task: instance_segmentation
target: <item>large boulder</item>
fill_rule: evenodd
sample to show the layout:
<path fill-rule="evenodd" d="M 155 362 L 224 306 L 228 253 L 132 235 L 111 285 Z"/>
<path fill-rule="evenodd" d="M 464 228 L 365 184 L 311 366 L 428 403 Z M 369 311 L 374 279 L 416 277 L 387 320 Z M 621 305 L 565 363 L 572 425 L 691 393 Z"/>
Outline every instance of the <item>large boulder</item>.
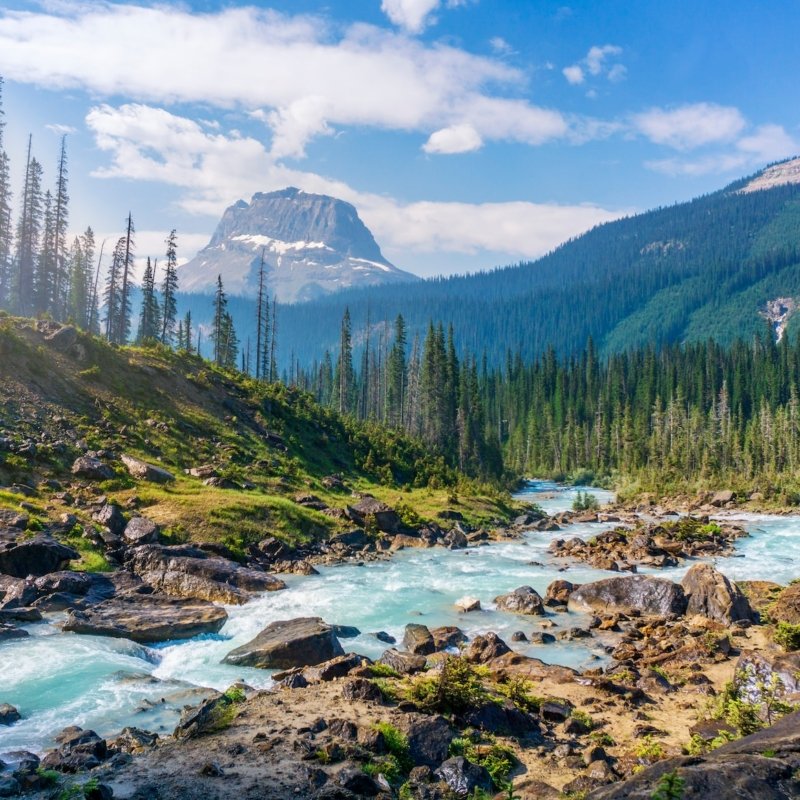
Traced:
<path fill-rule="evenodd" d="M 156 545 L 146 545 L 135 549 L 129 563 L 131 570 L 146 583 L 163 593 L 179 597 L 194 598 L 231 604 L 242 604 L 251 598 L 254 593 L 284 589 L 286 583 L 263 571 L 244 567 L 225 558 L 209 556 L 206 552 L 190 545 L 168 547 Z"/>
<path fill-rule="evenodd" d="M 132 477 L 142 480 L 158 483 L 168 483 L 175 481 L 175 476 L 164 468 L 148 463 L 142 460 L 126 454 L 122 454 L 121 459 L 127 470 Z"/>
<path fill-rule="evenodd" d="M 545 612 L 543 601 L 540 595 L 531 586 L 522 586 L 507 594 L 493 598 L 499 610 L 521 614 L 543 616 Z"/>
<path fill-rule="evenodd" d="M 669 580 L 646 575 L 626 575 L 602 580 L 582 585 L 570 595 L 568 605 L 570 610 L 584 612 L 618 612 L 662 616 L 680 615 L 685 612 L 687 603 L 683 588 Z"/>
<path fill-rule="evenodd" d="M 508 653 L 512 652 L 505 642 L 495 633 L 490 631 L 483 635 L 477 635 L 470 643 L 463 656 L 470 662 L 475 663 L 483 664 Z"/>
<path fill-rule="evenodd" d="M 726 625 L 739 620 L 755 621 L 755 615 L 747 599 L 738 588 L 728 578 L 708 564 L 699 562 L 690 568 L 680 583 L 687 598 L 687 614 L 701 615 Z"/>
<path fill-rule="evenodd" d="M 445 718 L 439 715 L 432 716 L 416 713 L 409 713 L 402 716 L 397 722 L 398 727 L 407 737 L 409 748 L 409 754 L 416 764 L 432 768 L 436 768 L 448 757 L 450 745 L 456 734 Z"/>
<path fill-rule="evenodd" d="M 396 533 L 402 525 L 401 519 L 395 510 L 384 503 L 372 497 L 368 497 L 361 500 L 355 505 L 348 507 L 349 517 L 363 527 L 374 527 L 378 530 L 387 533 Z"/>
<path fill-rule="evenodd" d="M 152 594 L 122 594 L 85 610 L 69 612 L 62 630 L 82 634 L 127 638 L 140 643 L 153 643 L 179 639 L 187 639 L 205 633 L 217 633 L 228 619 L 225 610 L 209 602 L 198 600 L 186 600 Z"/>
<path fill-rule="evenodd" d="M 406 624 L 403 641 L 403 646 L 405 650 L 411 653 L 419 655 L 428 655 L 436 652 L 436 644 L 430 630 L 425 625 L 413 623 Z"/>
<path fill-rule="evenodd" d="M 666 774 L 676 773 L 683 783 L 682 792 L 673 796 L 687 798 L 712 798 L 744 800 L 789 800 L 800 796 L 800 780 L 797 775 L 796 765 L 800 759 L 800 711 L 783 718 L 771 727 L 727 744 L 705 755 L 667 759 L 637 773 L 627 780 L 599 788 L 589 793 L 586 800 L 650 800 L 656 796 L 671 797 L 660 790 Z"/>
<path fill-rule="evenodd" d="M 21 719 L 21 716 L 16 707 L 6 703 L 0 703 L 0 726 L 9 726 Z"/>
<path fill-rule="evenodd" d="M 437 778 L 446 784 L 451 792 L 460 797 L 472 796 L 477 789 L 487 793 L 493 786 L 491 778 L 487 770 L 483 767 L 468 761 L 462 756 L 448 758 L 434 773 Z"/>
<path fill-rule="evenodd" d="M 18 537 L 21 532 L 17 530 L 11 535 L 0 536 L 0 573 L 20 578 L 30 575 L 41 576 L 67 567 L 70 560 L 80 558 L 79 553 L 72 548 L 62 544 L 46 534 L 40 534 L 28 539 Z"/>
<path fill-rule="evenodd" d="M 776 621 L 783 621 L 793 624 L 800 624 L 800 583 L 796 583 L 785 588 L 780 594 L 777 600 L 770 610 L 770 614 Z"/>
<path fill-rule="evenodd" d="M 379 660 L 379 662 L 391 668 L 400 674 L 410 674 L 422 671 L 426 666 L 426 660 L 425 656 L 401 651 L 392 648 L 385 651 Z"/>
<path fill-rule="evenodd" d="M 734 672 L 740 693 L 753 703 L 759 704 L 765 701 L 764 693 L 780 689 L 777 694 L 784 696 L 800 693 L 800 651 L 788 653 L 760 652 L 743 650 L 737 661 Z"/>
<path fill-rule="evenodd" d="M 140 516 L 133 516 L 124 528 L 123 537 L 126 543 L 131 546 L 134 546 L 157 543 L 160 537 L 160 528 L 155 522 L 146 517 Z"/>
<path fill-rule="evenodd" d="M 57 749 L 49 752 L 41 761 L 42 769 L 53 769 L 67 773 L 75 773 L 94 768 L 100 765 L 109 755 L 106 742 L 92 730 L 84 730 L 76 726 L 65 728 L 56 738 L 56 742 L 60 745 Z"/>
<path fill-rule="evenodd" d="M 544 602 L 545 606 L 558 606 L 567 604 L 570 596 L 581 585 L 564 580 L 559 579 L 551 582 L 547 587 Z"/>
<path fill-rule="evenodd" d="M 92 576 L 84 572 L 66 571 L 58 571 L 36 578 L 33 583 L 39 594 L 46 595 L 57 593 L 63 593 L 80 596 L 86 595 L 92 588 L 94 582 Z"/>
<path fill-rule="evenodd" d="M 335 634 L 333 627 L 327 624 L 319 617 L 308 617 L 272 622 L 251 641 L 231 651 L 224 659 L 224 663 L 268 669 L 290 669 L 296 667 L 313 666 L 345 654 Z"/>
<path fill-rule="evenodd" d="M 90 480 L 104 481 L 114 477 L 114 472 L 112 468 L 103 462 L 96 458 L 88 456 L 81 456 L 74 461 L 71 470 L 73 475 Z"/>

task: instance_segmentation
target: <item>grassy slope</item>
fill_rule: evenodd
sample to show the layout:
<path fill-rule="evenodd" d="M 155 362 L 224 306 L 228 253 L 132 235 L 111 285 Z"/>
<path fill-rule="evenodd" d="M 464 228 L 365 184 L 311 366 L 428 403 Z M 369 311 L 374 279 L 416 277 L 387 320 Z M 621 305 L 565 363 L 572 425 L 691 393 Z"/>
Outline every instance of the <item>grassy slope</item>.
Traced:
<path fill-rule="evenodd" d="M 0 486 L 18 482 L 41 486 L 48 478 L 70 483 L 69 468 L 76 454 L 71 442 L 83 437 L 91 448 L 125 452 L 166 467 L 177 476 L 176 483 L 166 486 L 133 481 L 117 461 L 117 477 L 99 486 L 106 494 L 123 504 L 135 494 L 144 513 L 158 521 L 175 540 L 220 541 L 236 549 L 271 534 L 296 544 L 340 532 L 343 523 L 293 502 L 297 493 L 313 493 L 335 508 L 353 501 L 349 493 L 327 491 L 320 480 L 331 473 L 340 473 L 351 489 L 370 493 L 400 508 L 409 519 L 431 519 L 442 508 L 457 508 L 476 524 L 514 512 L 507 496 L 460 481 L 419 443 L 379 427 L 358 425 L 316 405 L 307 395 L 279 384 L 263 385 L 236 373 L 222 372 L 201 359 L 160 348 L 117 348 L 81 333 L 78 344 L 86 353 L 81 360 L 54 350 L 31 321 L 0 319 L 0 428 L 18 440 L 49 435 L 52 443 L 39 446 L 35 459 L 0 452 Z M 213 462 L 223 476 L 255 487 L 248 490 L 210 488 L 184 472 L 185 468 Z M 52 490 L 40 489 L 32 501 L 37 518 L 55 518 L 67 509 L 51 501 Z M 20 495 L 0 491 L 0 508 L 19 508 Z M 277 433 L 286 444 L 286 452 L 269 441 L 267 433 Z M 71 445 L 64 452 L 52 444 L 59 439 Z"/>

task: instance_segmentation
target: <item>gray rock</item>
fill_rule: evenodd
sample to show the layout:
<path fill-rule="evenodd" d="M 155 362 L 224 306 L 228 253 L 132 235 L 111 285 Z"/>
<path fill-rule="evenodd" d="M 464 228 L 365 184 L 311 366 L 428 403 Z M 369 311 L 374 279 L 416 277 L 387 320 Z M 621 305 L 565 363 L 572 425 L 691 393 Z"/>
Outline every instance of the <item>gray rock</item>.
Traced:
<path fill-rule="evenodd" d="M 411 653 L 419 655 L 428 655 L 436 652 L 436 645 L 433 637 L 427 626 L 421 624 L 411 623 L 405 626 L 403 645 L 404 649 Z"/>
<path fill-rule="evenodd" d="M 71 325 L 64 325 L 43 338 L 55 349 L 61 352 L 67 352 L 74 346 L 77 340 L 77 331 L 75 327 Z"/>
<path fill-rule="evenodd" d="M 121 536 L 126 526 L 126 520 L 120 508 L 114 503 L 106 503 L 96 512 L 92 516 L 93 520 L 106 527 L 115 535 Z"/>
<path fill-rule="evenodd" d="M 568 606 L 570 610 L 577 611 L 616 612 L 636 612 L 646 615 L 668 616 L 684 614 L 687 603 L 683 589 L 680 585 L 666 579 L 643 575 L 627 575 L 602 580 L 582 585 L 570 594 Z"/>
<path fill-rule="evenodd" d="M 486 792 L 492 789 L 491 777 L 486 769 L 468 761 L 462 756 L 450 758 L 443 762 L 439 768 L 435 770 L 435 776 L 445 783 L 452 792 L 461 797 L 472 795 L 477 788 Z"/>
<path fill-rule="evenodd" d="M 142 460 L 126 454 L 122 454 L 121 459 L 127 470 L 132 477 L 141 480 L 158 483 L 167 483 L 174 482 L 175 476 L 167 470 L 161 467 L 146 462 Z"/>
<path fill-rule="evenodd" d="M 262 668 L 287 669 L 297 667 L 313 666 L 345 654 L 334 633 L 332 626 L 325 624 L 320 617 L 307 617 L 273 622 L 252 640 L 246 644 L 231 651 L 224 659 L 224 663 Z"/>
<path fill-rule="evenodd" d="M 29 575 L 41 576 L 67 567 L 70 560 L 79 558 L 79 553 L 72 548 L 62 544 L 46 534 L 38 534 L 30 539 L 20 539 L 16 536 L 0 538 L 0 573 L 23 579 Z"/>
<path fill-rule="evenodd" d="M 430 716 L 416 713 L 405 714 L 396 724 L 408 739 L 410 756 L 416 764 L 434 768 L 438 766 L 447 758 L 451 742 L 455 737 L 455 733 L 445 718 L 439 715 Z"/>
<path fill-rule="evenodd" d="M 0 726 L 8 726 L 20 720 L 21 716 L 15 707 L 6 703 L 2 703 L 0 706 Z"/>
<path fill-rule="evenodd" d="M 205 551 L 190 545 L 174 546 L 144 545 L 135 549 L 129 563 L 130 569 L 146 583 L 161 592 L 178 597 L 193 598 L 232 604 L 244 604 L 255 593 L 285 589 L 285 582 L 265 572 L 245 567 L 225 558 L 209 556 Z"/>
<path fill-rule="evenodd" d="M 124 528 L 123 537 L 127 544 L 134 546 L 157 543 L 160 536 L 160 528 L 154 521 L 142 516 L 133 516 Z"/>
<path fill-rule="evenodd" d="M 681 585 L 688 599 L 686 614 L 698 614 L 726 625 L 739 620 L 755 621 L 756 617 L 747 599 L 738 588 L 721 573 L 707 563 L 699 563 L 692 566 L 681 581 Z"/>
<path fill-rule="evenodd" d="M 795 712 L 780 720 L 771 727 L 744 738 L 727 744 L 705 755 L 667 759 L 643 770 L 627 780 L 593 790 L 586 800 L 650 800 L 654 797 L 665 774 L 676 772 L 683 782 L 683 797 L 710 798 L 745 800 L 789 800 L 800 796 L 800 781 L 795 770 L 800 756 L 800 712 Z"/>
<path fill-rule="evenodd" d="M 424 670 L 426 665 L 426 660 L 425 656 L 404 652 L 392 648 L 385 651 L 378 662 L 390 667 L 400 674 L 411 674 Z"/>
<path fill-rule="evenodd" d="M 217 633 L 227 620 L 227 614 L 224 609 L 205 601 L 178 599 L 161 595 L 135 594 L 122 594 L 85 610 L 70 612 L 63 626 L 64 631 L 84 634 L 126 638 L 139 643 L 151 643 L 192 638 L 203 633 Z"/>
<path fill-rule="evenodd" d="M 81 456 L 74 461 L 71 471 L 73 475 L 91 480 L 101 481 L 108 480 L 114 477 L 114 473 L 111 467 L 96 458 L 88 456 Z"/>
<path fill-rule="evenodd" d="M 540 595 L 531 586 L 522 586 L 507 594 L 495 597 L 494 601 L 497 605 L 498 609 L 509 612 L 521 614 L 543 616 L 545 612 L 543 601 Z"/>

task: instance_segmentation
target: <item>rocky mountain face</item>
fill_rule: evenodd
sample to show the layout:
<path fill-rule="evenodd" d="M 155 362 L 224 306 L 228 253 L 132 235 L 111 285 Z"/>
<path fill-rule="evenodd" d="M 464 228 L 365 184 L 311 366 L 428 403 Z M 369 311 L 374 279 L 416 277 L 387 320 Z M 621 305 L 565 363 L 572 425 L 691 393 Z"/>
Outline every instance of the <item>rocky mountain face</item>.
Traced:
<path fill-rule="evenodd" d="M 209 244 L 179 270 L 181 290 L 188 292 L 212 292 L 220 274 L 228 294 L 256 297 L 258 291 L 260 266 L 263 253 L 266 290 L 283 302 L 310 300 L 341 289 L 416 280 L 416 276 L 398 269 L 382 256 L 380 248 L 352 205 L 329 196 L 309 194 L 294 187 L 275 192 L 255 194 L 249 203 L 241 200 L 226 210 Z"/>
<path fill-rule="evenodd" d="M 739 191 L 746 193 L 765 190 L 788 184 L 800 184 L 800 157 L 777 163 L 761 171 Z"/>

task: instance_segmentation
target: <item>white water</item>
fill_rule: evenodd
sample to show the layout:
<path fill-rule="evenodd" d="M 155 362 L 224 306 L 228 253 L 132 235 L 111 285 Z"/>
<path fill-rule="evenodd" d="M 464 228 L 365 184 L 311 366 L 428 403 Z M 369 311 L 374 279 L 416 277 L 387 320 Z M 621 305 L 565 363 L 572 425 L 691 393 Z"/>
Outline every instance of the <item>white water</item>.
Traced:
<path fill-rule="evenodd" d="M 595 535 L 613 524 L 577 524 L 556 533 L 530 533 L 520 540 L 457 551 L 439 549 L 410 549 L 396 553 L 389 561 L 321 568 L 318 577 L 287 576 L 287 590 L 263 595 L 244 606 L 228 607 L 229 619 L 220 634 L 148 648 L 123 640 L 60 633 L 57 617 L 28 627 L 31 637 L 0 644 L 0 701 L 14 704 L 24 716 L 18 724 L 0 730 L 0 751 L 18 748 L 40 751 L 51 745 L 52 737 L 66 725 L 77 724 L 107 737 L 129 724 L 164 733 L 172 730 L 181 706 L 198 700 L 199 686 L 222 689 L 241 679 L 258 688 L 271 685 L 270 672 L 221 665 L 223 655 L 254 636 L 271 621 L 315 614 L 331 623 L 358 626 L 363 635 L 342 641 L 344 648 L 377 658 L 387 646 L 370 634 L 381 629 L 401 640 L 405 623 L 418 621 L 431 627 L 448 624 L 458 625 L 470 636 L 493 629 L 508 642 L 513 631 L 538 631 L 537 619 L 496 612 L 491 599 L 521 585 L 531 585 L 541 594 L 566 565 L 546 552 L 552 538 Z M 740 541 L 737 555 L 744 556 L 715 560 L 718 567 L 733 579 L 768 579 L 784 583 L 800 575 L 800 517 L 745 516 L 742 521 L 754 536 Z M 550 662 L 581 668 L 604 658 L 601 642 L 591 639 L 543 646 L 513 645 L 517 650 Z M 518 496 L 537 502 L 550 514 L 570 507 L 577 489 L 536 481 Z M 571 565 L 562 576 L 578 584 L 608 576 L 607 572 Z M 484 611 L 460 615 L 453 603 L 465 594 L 480 598 Z M 580 615 L 553 616 L 558 629 L 583 622 Z M 661 573 L 675 580 L 686 570 L 687 565 Z M 603 503 L 612 497 L 602 490 L 590 489 Z"/>

